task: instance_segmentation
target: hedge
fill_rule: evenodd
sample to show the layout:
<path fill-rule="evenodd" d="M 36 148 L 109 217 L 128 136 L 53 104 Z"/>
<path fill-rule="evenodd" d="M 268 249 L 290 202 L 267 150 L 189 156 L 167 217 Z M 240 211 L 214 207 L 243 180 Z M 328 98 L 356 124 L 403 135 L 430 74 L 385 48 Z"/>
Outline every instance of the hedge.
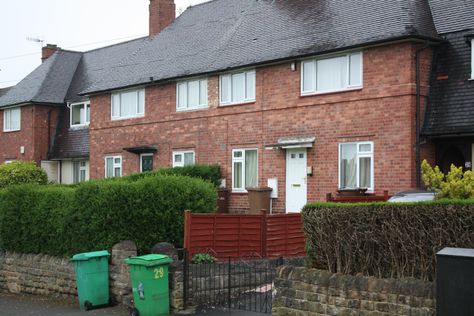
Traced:
<path fill-rule="evenodd" d="M 40 253 L 58 256 L 68 256 L 75 253 L 111 248 L 114 244 L 122 240 L 131 240 L 135 242 L 140 253 L 147 253 L 155 243 L 164 241 L 182 246 L 184 210 L 189 209 L 194 212 L 211 212 L 215 210 L 217 197 L 216 191 L 212 184 L 198 179 L 179 176 L 147 177 L 133 182 L 123 180 L 115 181 L 95 181 L 71 187 L 52 185 L 43 187 L 30 185 L 16 186 L 5 189 L 0 193 L 0 247 L 6 250 L 23 253 Z"/>
<path fill-rule="evenodd" d="M 191 177 L 198 178 L 211 182 L 214 186 L 218 187 L 222 178 L 220 170 L 220 167 L 217 163 L 212 165 L 195 165 L 182 167 L 166 168 L 162 168 L 156 171 L 153 171 L 134 174 L 121 178 L 130 181 L 136 181 L 144 178 L 156 176 L 169 175 L 187 176 Z"/>
<path fill-rule="evenodd" d="M 305 206 L 302 215 L 307 244 L 308 256 L 313 267 L 340 273 L 351 274 L 361 273 L 368 276 L 399 278 L 406 277 L 413 277 L 425 280 L 433 280 L 435 276 L 436 253 L 445 247 L 474 248 L 474 200 L 441 200 L 434 202 L 412 203 L 370 203 L 362 204 L 313 203 Z"/>
<path fill-rule="evenodd" d="M 35 162 L 15 161 L 10 162 L 12 163 L 4 164 L 0 164 L 0 188 L 2 188 L 13 185 L 22 184 L 47 184 L 48 181 L 46 172 L 42 169 L 37 166 Z"/>

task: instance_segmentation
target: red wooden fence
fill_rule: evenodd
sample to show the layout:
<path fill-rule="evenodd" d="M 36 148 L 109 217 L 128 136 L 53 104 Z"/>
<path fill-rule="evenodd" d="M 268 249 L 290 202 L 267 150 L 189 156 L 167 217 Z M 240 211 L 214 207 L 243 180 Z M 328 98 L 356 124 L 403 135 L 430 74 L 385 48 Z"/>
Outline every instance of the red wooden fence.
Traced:
<path fill-rule="evenodd" d="M 191 257 L 197 253 L 209 253 L 221 260 L 230 257 L 250 257 L 267 258 L 305 256 L 305 242 L 300 214 L 269 215 L 263 212 L 257 215 L 208 214 L 196 214 L 186 211 L 185 218 L 184 246 L 188 251 Z"/>

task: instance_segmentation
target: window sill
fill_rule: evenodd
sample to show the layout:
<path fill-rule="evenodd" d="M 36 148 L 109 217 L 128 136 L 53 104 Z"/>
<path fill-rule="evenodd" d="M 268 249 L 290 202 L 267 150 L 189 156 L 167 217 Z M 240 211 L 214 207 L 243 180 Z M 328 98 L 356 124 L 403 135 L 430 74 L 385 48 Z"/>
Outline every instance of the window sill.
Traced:
<path fill-rule="evenodd" d="M 76 130 L 85 129 L 89 128 L 89 124 L 83 124 L 79 125 L 72 125 L 70 126 L 70 130 Z"/>
<path fill-rule="evenodd" d="M 316 92 L 302 93 L 301 92 L 300 97 L 304 97 L 322 95 L 332 94 L 348 92 L 358 91 L 363 89 L 363 86 L 359 86 L 357 87 L 353 87 L 344 89 L 328 91 L 320 92 Z"/>
<path fill-rule="evenodd" d="M 22 129 L 18 129 L 16 130 L 3 130 L 4 133 L 9 133 L 20 132 L 21 130 Z"/>
<path fill-rule="evenodd" d="M 256 102 L 256 100 L 251 100 L 247 101 L 231 103 L 219 103 L 219 107 L 228 107 L 242 105 L 252 104 Z"/>
<path fill-rule="evenodd" d="M 135 119 L 139 118 L 143 118 L 145 117 L 144 113 L 143 115 L 134 116 L 126 117 L 115 118 L 111 118 L 112 121 L 121 121 Z"/>
<path fill-rule="evenodd" d="M 234 195 L 248 195 L 248 191 L 232 191 L 231 194 Z"/>
<path fill-rule="evenodd" d="M 177 114 L 178 113 L 187 112 L 193 112 L 205 110 L 209 109 L 209 106 L 206 105 L 206 106 L 199 107 L 187 109 L 176 109 Z"/>

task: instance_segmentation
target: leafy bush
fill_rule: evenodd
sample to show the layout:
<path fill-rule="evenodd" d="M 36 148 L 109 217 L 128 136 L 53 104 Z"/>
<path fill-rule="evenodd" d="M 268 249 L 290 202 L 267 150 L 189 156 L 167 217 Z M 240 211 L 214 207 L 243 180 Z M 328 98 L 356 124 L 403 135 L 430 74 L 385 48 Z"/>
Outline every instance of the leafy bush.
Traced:
<path fill-rule="evenodd" d="M 219 187 L 222 176 L 221 177 L 220 167 L 217 163 L 212 165 L 195 165 L 182 167 L 168 168 L 163 168 L 156 171 L 147 172 L 143 173 L 138 173 L 122 178 L 131 181 L 136 181 L 144 178 L 165 175 L 172 175 L 187 176 L 195 178 L 200 178 L 207 181 L 211 182 L 214 186 Z"/>
<path fill-rule="evenodd" d="M 216 262 L 216 258 L 206 253 L 198 253 L 200 254 L 195 254 L 192 258 L 192 263 L 195 264 L 205 264 L 212 263 Z"/>
<path fill-rule="evenodd" d="M 433 280 L 435 276 L 435 254 L 445 247 L 473 248 L 474 244 L 474 200 L 441 200 L 421 203 L 375 203 L 363 204 L 314 203 L 306 205 L 302 213 L 305 234 L 308 245 L 308 257 L 313 258 L 312 266 L 346 274 L 362 274 L 379 277 L 412 277 Z"/>
<path fill-rule="evenodd" d="M 76 253 L 110 248 L 116 243 L 123 240 L 131 240 L 136 243 L 140 253 L 148 252 L 155 243 L 163 241 L 178 245 L 182 244 L 183 233 L 184 210 L 189 209 L 194 212 L 211 212 L 215 210 L 217 197 L 215 188 L 210 184 L 199 179 L 177 176 L 148 177 L 134 182 L 124 180 L 110 181 L 94 181 L 71 187 L 51 185 L 42 187 L 29 185 L 18 186 L 7 188 L 0 195 L 0 247 L 6 250 L 24 253 L 40 253 L 54 255 L 70 255 Z"/>
<path fill-rule="evenodd" d="M 47 184 L 47 175 L 44 170 L 36 166 L 35 162 L 13 161 L 8 164 L 0 164 L 0 188 L 2 188 L 13 185 L 22 184 Z"/>
<path fill-rule="evenodd" d="M 474 199 L 474 175 L 472 171 L 467 171 L 463 173 L 462 168 L 451 165 L 450 171 L 445 176 L 436 165 L 433 169 L 425 159 L 422 163 L 422 178 L 427 188 L 436 192 L 437 192 L 437 198 L 464 199 Z"/>

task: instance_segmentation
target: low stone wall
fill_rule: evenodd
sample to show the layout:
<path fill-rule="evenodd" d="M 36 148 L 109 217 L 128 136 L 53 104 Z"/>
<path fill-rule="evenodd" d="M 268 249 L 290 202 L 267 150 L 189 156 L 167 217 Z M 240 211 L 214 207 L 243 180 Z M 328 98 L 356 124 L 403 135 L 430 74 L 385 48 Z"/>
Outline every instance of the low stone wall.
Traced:
<path fill-rule="evenodd" d="M 0 254 L 0 291 L 5 291 L 13 293 L 24 293 L 40 295 L 63 297 L 70 297 L 77 296 L 77 292 L 73 265 L 68 259 L 53 257 L 44 255 L 18 254 L 14 253 L 4 252 Z M 111 253 L 111 258 L 109 266 L 110 274 L 110 291 L 112 300 L 116 302 L 123 303 L 127 301 L 131 293 L 131 288 L 128 269 L 124 261 L 128 257 L 137 255 L 136 246 L 131 242 L 123 242 L 114 246 Z"/>
<path fill-rule="evenodd" d="M 371 277 L 336 274 L 327 271 L 288 266 L 282 266 L 277 269 L 277 277 L 275 281 L 275 295 L 273 303 L 272 315 L 292 315 L 297 316 L 302 315 L 350 315 L 371 316 L 394 315 L 405 315 L 416 316 L 435 315 L 435 284 L 411 278 L 405 279 L 380 279 Z"/>

